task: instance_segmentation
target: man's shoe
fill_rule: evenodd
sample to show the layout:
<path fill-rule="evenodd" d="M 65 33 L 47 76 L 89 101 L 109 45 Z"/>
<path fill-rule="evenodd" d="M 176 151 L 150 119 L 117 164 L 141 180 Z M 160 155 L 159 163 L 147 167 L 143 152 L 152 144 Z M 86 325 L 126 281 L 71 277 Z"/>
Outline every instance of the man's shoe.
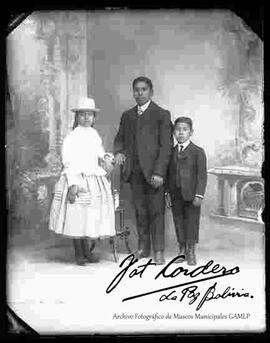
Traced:
<path fill-rule="evenodd" d="M 150 253 L 145 251 L 141 249 L 142 250 L 137 250 L 134 254 L 135 258 L 139 259 L 144 258 L 146 258 L 150 256 Z"/>
<path fill-rule="evenodd" d="M 195 245 L 194 243 L 190 243 L 188 244 L 187 255 L 187 263 L 188 265 L 192 265 L 192 266 L 197 264 L 195 252 Z"/>
<path fill-rule="evenodd" d="M 181 263 L 185 261 L 186 255 L 186 244 L 184 243 L 179 243 L 179 247 L 178 258 L 175 262 L 176 263 Z"/>
<path fill-rule="evenodd" d="M 157 251 L 155 254 L 154 258 L 154 262 L 158 265 L 162 265 L 166 263 L 165 262 L 163 251 Z"/>

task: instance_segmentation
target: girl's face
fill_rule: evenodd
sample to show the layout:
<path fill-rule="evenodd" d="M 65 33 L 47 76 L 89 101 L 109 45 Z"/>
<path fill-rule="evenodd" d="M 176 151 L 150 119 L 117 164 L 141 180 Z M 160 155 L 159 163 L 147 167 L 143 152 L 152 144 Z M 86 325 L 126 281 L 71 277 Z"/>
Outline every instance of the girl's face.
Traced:
<path fill-rule="evenodd" d="M 174 134 L 176 139 L 179 143 L 183 143 L 189 139 L 192 135 L 193 132 L 190 127 L 189 124 L 182 122 L 178 123 L 177 123 L 176 127 L 175 125 Z"/>
<path fill-rule="evenodd" d="M 94 112 L 90 111 L 79 111 L 78 114 L 78 125 L 81 126 L 86 127 L 90 127 L 92 126 L 94 122 L 94 118 L 95 116 Z"/>

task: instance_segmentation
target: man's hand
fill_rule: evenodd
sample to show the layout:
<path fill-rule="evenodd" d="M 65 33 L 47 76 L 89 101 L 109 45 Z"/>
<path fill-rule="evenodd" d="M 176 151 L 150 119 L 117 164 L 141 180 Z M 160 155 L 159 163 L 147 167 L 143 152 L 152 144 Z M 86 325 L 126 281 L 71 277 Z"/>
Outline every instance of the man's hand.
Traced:
<path fill-rule="evenodd" d="M 108 174 L 110 174 L 113 170 L 115 162 L 115 159 L 113 154 L 107 153 L 106 153 L 104 157 L 103 167 Z"/>
<path fill-rule="evenodd" d="M 163 177 L 162 177 L 158 175 L 152 175 L 151 180 L 151 184 L 154 188 L 158 188 L 163 185 Z"/>
<path fill-rule="evenodd" d="M 201 206 L 202 202 L 203 199 L 199 197 L 196 197 L 196 195 L 192 203 L 195 207 L 197 207 Z"/>
<path fill-rule="evenodd" d="M 75 201 L 78 190 L 78 187 L 75 185 L 73 185 L 69 187 L 68 192 L 68 196 L 67 194 L 68 200 L 72 205 Z"/>
<path fill-rule="evenodd" d="M 125 155 L 121 153 L 117 153 L 115 157 L 115 161 L 116 165 L 120 165 L 124 164 L 125 160 L 126 160 L 126 156 Z"/>

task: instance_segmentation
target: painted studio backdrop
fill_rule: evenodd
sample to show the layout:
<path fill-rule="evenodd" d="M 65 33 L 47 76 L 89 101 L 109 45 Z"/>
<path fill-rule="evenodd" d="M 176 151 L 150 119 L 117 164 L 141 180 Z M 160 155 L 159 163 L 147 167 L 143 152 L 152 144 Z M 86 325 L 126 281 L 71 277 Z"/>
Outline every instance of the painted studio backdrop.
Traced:
<path fill-rule="evenodd" d="M 263 228 L 262 213 L 264 205 L 264 190 L 261 168 L 263 160 L 263 65 L 262 60 L 263 44 L 260 38 L 234 13 L 227 11 L 151 11 L 35 12 L 25 19 L 7 38 L 6 154 L 7 182 L 9 277 L 14 281 L 9 287 L 9 303 L 17 303 L 25 297 L 16 275 L 21 275 L 20 263 L 31 264 L 39 263 L 40 268 L 57 268 L 57 264 L 72 264 L 73 258 L 69 240 L 55 235 L 47 230 L 49 209 L 54 184 L 61 170 L 60 150 L 63 139 L 72 128 L 74 115 L 71 111 L 81 96 L 93 96 L 101 111 L 96 122 L 96 127 L 100 133 L 107 151 L 112 151 L 113 140 L 116 134 L 122 112 L 134 105 L 131 83 L 136 76 L 145 75 L 153 81 L 154 89 L 153 100 L 171 112 L 172 120 L 182 115 L 191 117 L 194 123 L 193 141 L 205 149 L 208 159 L 208 183 L 205 198 L 203 203 L 198 256 L 205 256 L 210 251 L 214 259 L 229 254 L 232 261 L 253 259 L 263 271 Z M 125 223 L 130 230 L 129 243 L 132 248 L 136 248 L 137 240 L 134 215 L 130 200 L 129 185 L 119 183 L 119 171 L 115 170 L 114 185 L 124 203 Z M 166 243 L 166 253 L 172 256 L 178 250 L 171 215 L 167 210 Z M 104 245 L 100 252 L 110 260 L 109 246 Z M 119 241 L 120 254 L 125 252 L 125 246 Z M 23 308 L 16 308 L 23 315 Z"/>

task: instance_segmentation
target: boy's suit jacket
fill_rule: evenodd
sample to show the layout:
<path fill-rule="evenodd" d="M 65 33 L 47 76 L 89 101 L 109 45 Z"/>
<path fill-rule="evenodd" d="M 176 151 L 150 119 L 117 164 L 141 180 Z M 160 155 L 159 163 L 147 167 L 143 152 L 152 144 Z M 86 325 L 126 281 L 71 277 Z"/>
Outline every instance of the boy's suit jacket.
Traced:
<path fill-rule="evenodd" d="M 122 114 L 119 129 L 114 141 L 114 152 L 115 154 L 119 152 L 124 153 L 126 157 L 122 172 L 123 180 L 128 182 L 135 162 L 135 151 L 136 149 L 141 168 L 147 181 L 150 182 L 151 176 L 154 174 L 159 175 L 165 178 L 167 173 L 167 169 L 171 154 L 173 145 L 172 132 L 172 125 L 170 117 L 170 112 L 161 108 L 155 103 L 152 100 L 148 107 L 139 118 L 137 112 L 137 106 L 134 107 Z"/>
<path fill-rule="evenodd" d="M 178 150 L 178 146 L 174 147 L 171 157 L 168 170 L 167 186 L 169 191 L 172 192 L 177 188 L 181 188 L 182 197 L 186 201 L 192 201 L 196 195 L 200 195 L 204 196 L 207 180 L 207 163 L 206 156 L 204 150 L 200 147 L 191 142 L 190 143 L 183 152 L 179 153 Z"/>

